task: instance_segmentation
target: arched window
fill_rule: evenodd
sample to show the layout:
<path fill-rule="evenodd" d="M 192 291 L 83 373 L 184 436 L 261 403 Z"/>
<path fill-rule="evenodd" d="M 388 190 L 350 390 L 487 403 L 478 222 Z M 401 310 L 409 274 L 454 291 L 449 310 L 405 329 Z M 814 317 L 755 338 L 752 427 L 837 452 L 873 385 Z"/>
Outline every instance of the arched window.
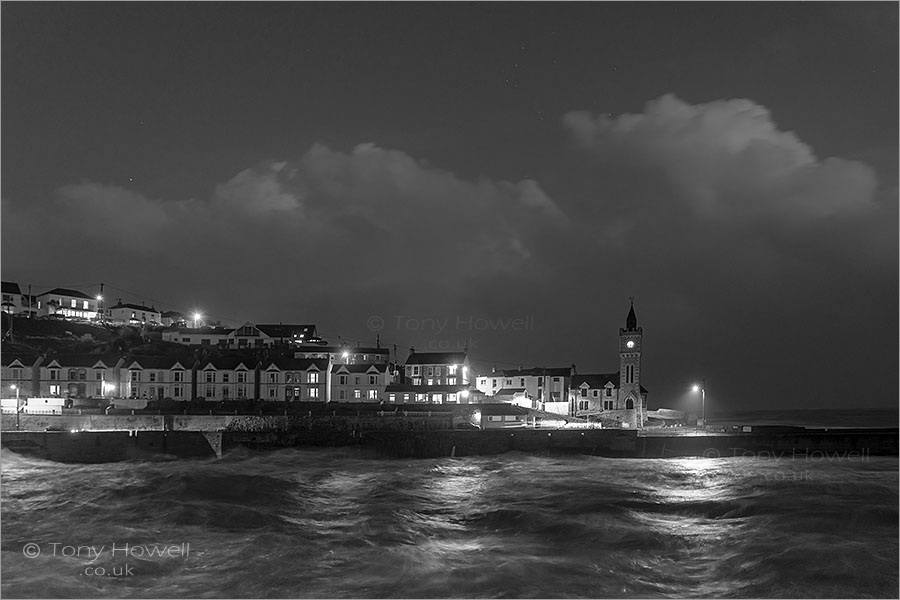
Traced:
<path fill-rule="evenodd" d="M 634 401 L 630 396 L 626 401 L 626 409 L 634 409 Z"/>

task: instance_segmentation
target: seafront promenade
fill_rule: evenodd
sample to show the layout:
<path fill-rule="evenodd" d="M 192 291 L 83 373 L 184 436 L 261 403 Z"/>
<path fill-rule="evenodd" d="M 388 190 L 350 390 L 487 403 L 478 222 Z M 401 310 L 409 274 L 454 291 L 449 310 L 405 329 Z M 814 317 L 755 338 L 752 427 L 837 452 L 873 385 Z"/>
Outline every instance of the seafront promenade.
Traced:
<path fill-rule="evenodd" d="M 898 453 L 898 429 L 812 429 L 783 426 L 756 426 L 727 431 L 708 431 L 696 428 L 619 429 L 548 427 L 522 427 L 503 429 L 480 429 L 461 426 L 461 418 L 448 413 L 382 411 L 358 416 L 215 415 L 21 416 L 15 430 L 15 416 L 4 415 L 0 445 L 23 455 L 64 462 L 106 462 L 167 457 L 190 458 L 219 458 L 237 449 L 265 451 L 297 447 L 345 446 L 396 458 L 435 458 L 501 454 L 507 452 L 578 454 L 623 458 L 664 458 L 693 457 L 710 459 L 761 455 L 766 458 L 843 456 L 849 459 Z"/>

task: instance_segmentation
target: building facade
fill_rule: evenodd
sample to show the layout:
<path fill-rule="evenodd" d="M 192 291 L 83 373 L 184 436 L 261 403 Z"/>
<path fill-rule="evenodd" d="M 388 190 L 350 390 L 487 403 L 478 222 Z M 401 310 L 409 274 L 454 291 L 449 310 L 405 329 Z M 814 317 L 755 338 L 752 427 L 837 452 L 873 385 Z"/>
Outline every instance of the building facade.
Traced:
<path fill-rule="evenodd" d="M 570 409 L 569 392 L 575 369 L 574 365 L 566 368 L 539 368 L 493 371 L 488 375 L 481 375 L 476 378 L 476 387 L 489 398 L 494 397 L 496 402 L 508 402 L 528 408 L 564 415 L 573 414 Z"/>
<path fill-rule="evenodd" d="M 149 400 L 157 400 L 172 399 L 178 401 L 186 401 L 191 399 L 192 379 L 192 364 L 186 364 L 175 358 L 160 356 L 134 356 L 126 359 L 121 370 L 122 375 L 119 385 L 122 397 L 129 398 L 139 398 Z"/>
<path fill-rule="evenodd" d="M 331 379 L 329 370 L 330 362 L 328 358 L 284 358 L 264 362 L 260 371 L 260 392 L 259 399 L 271 401 L 302 402 L 330 402 L 330 387 Z"/>
<path fill-rule="evenodd" d="M 36 315 L 41 316 L 58 315 L 63 317 L 93 320 L 98 317 L 98 299 L 76 290 L 56 288 L 36 296 Z"/>
<path fill-rule="evenodd" d="M 642 428 L 647 420 L 646 396 L 648 391 L 641 386 L 641 369 L 643 330 L 637 324 L 637 319 L 632 305 L 626 319 L 626 327 L 619 330 L 619 371 L 615 373 L 599 374 L 576 374 L 572 379 L 570 395 L 570 402 L 574 415 L 599 422 L 608 427 Z"/>
<path fill-rule="evenodd" d="M 120 299 L 116 305 L 103 309 L 103 317 L 110 322 L 137 325 L 162 325 L 162 320 L 161 313 L 153 307 L 147 307 L 142 305 L 127 303 L 123 303 Z"/>

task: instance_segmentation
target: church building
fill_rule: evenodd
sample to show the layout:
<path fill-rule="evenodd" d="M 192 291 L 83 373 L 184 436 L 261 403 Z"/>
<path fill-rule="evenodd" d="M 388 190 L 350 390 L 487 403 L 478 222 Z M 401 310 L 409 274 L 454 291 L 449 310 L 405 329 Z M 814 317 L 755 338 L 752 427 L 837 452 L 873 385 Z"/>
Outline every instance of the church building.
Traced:
<path fill-rule="evenodd" d="M 642 428 L 647 421 L 646 408 L 647 390 L 641 386 L 642 328 L 637 326 L 637 320 L 632 302 L 626 321 L 625 328 L 619 329 L 619 346 L 620 368 L 618 372 L 605 374 L 575 374 L 572 378 L 570 390 L 570 410 L 573 415 L 587 418 L 591 421 L 602 423 L 604 427 Z"/>

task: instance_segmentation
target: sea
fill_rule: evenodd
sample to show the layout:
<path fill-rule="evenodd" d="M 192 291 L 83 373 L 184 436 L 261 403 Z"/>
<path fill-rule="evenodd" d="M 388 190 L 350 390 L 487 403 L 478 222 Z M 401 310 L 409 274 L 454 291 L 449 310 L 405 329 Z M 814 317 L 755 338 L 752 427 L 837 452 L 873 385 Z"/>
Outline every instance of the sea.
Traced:
<path fill-rule="evenodd" d="M 28 458 L 3 450 L 0 477 L 0 594 L 4 598 L 823 598 L 898 598 L 898 458 L 857 454 L 778 458 L 768 455 L 715 458 L 617 459 L 586 456 L 546 456 L 511 453 L 496 456 L 412 460 L 386 459 L 352 448 L 297 449 L 259 453 L 240 449 L 218 460 L 162 460 L 84 465 L 63 464 Z"/>

